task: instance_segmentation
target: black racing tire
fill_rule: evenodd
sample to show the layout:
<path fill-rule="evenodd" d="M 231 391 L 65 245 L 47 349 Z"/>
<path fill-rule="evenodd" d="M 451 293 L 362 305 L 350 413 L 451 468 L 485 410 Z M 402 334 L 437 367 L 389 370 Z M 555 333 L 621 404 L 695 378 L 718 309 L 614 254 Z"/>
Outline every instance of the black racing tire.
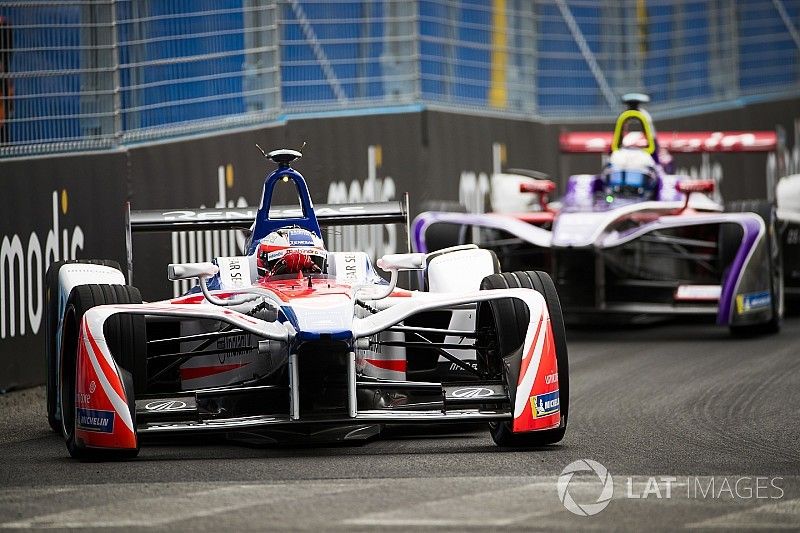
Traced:
<path fill-rule="evenodd" d="M 770 277 L 770 290 L 772 306 L 771 319 L 763 323 L 734 326 L 730 326 L 731 334 L 737 337 L 749 337 L 766 334 L 774 334 L 780 331 L 783 319 L 784 309 L 784 289 L 782 249 L 779 239 L 777 218 L 774 203 L 766 200 L 739 200 L 726 203 L 725 212 L 751 212 L 760 216 L 765 223 L 767 232 L 767 251 L 769 259 Z"/>
<path fill-rule="evenodd" d="M 464 226 L 456 224 L 440 222 L 432 224 L 425 229 L 425 240 L 427 252 L 431 252 L 457 245 L 464 244 L 462 236 L 465 230 Z M 454 201 L 435 200 L 431 200 L 422 203 L 422 211 L 460 213 L 468 212 L 464 205 Z"/>
<path fill-rule="evenodd" d="M 567 427 L 569 407 L 569 373 L 566 335 L 563 316 L 556 288 L 549 274 L 539 271 L 521 271 L 489 275 L 481 283 L 481 290 L 515 288 L 526 288 L 533 289 L 543 295 L 549 311 L 554 338 L 558 370 L 561 423 L 558 428 L 527 433 L 513 433 L 510 422 L 491 423 L 489 429 L 494 442 L 500 447 L 539 447 L 560 442 L 563 438 Z M 530 320 L 528 309 L 524 303 L 516 299 L 490 301 L 483 305 L 478 313 L 478 323 L 482 326 L 488 325 L 495 330 L 496 339 L 494 339 L 498 354 L 504 359 L 513 357 L 521 352 L 524 339 Z M 505 383 L 509 387 L 517 387 L 515 383 Z"/>
<path fill-rule="evenodd" d="M 110 450 L 86 448 L 75 438 L 75 395 L 78 334 L 81 320 L 86 311 L 98 305 L 113 304 L 130 304 L 143 303 L 138 288 L 126 285 L 78 285 L 72 289 L 66 307 L 62 332 L 61 355 L 61 395 L 62 429 L 68 451 L 73 458 L 96 460 L 113 460 L 135 457 L 138 453 L 138 447 L 134 450 Z M 144 392 L 146 385 L 146 325 L 143 315 L 119 314 L 112 317 L 106 322 L 104 334 L 110 350 L 122 373 L 122 379 L 132 420 L 135 420 L 135 394 Z"/>
<path fill-rule="evenodd" d="M 118 262 L 111 260 L 80 259 L 76 260 L 59 261 L 50 265 L 46 273 L 44 290 L 45 294 L 45 314 L 44 318 L 45 324 L 45 358 L 46 380 L 46 402 L 48 423 L 54 432 L 61 433 L 62 429 L 60 414 L 57 409 L 58 402 L 56 382 L 58 378 L 57 374 L 56 339 L 58 327 L 59 311 L 57 298 L 58 290 L 58 276 L 61 266 L 68 264 L 91 264 L 109 266 L 122 272 Z"/>

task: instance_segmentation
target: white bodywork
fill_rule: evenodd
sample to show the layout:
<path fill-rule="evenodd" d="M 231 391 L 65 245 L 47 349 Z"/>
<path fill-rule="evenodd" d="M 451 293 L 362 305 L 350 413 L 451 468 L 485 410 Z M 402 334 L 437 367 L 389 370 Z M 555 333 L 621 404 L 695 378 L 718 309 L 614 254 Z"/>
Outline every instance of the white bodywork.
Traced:
<path fill-rule="evenodd" d="M 777 211 L 777 217 L 782 220 L 800 224 L 800 174 L 794 174 L 783 178 L 779 181 L 776 189 Z"/>
<path fill-rule="evenodd" d="M 369 315 L 351 298 L 338 294 L 293 299 L 290 305 L 295 323 L 266 322 L 269 330 L 257 330 L 248 321 L 248 332 L 209 344 L 196 339 L 181 343 L 181 351 L 213 351 L 225 348 L 225 356 L 215 353 L 194 357 L 180 366 L 181 382 L 183 390 L 227 385 L 268 373 L 266 358 L 256 349 L 237 348 L 254 346 L 258 342 L 256 335 L 269 339 L 276 344 L 270 347 L 270 353 L 283 351 L 296 333 L 295 329 L 325 333 L 352 330 L 354 337 L 378 336 L 381 341 L 403 340 L 402 333 L 382 331 L 395 323 L 382 322 L 377 333 L 358 334 Z M 404 296 L 373 300 L 373 295 L 389 288 L 373 267 L 368 255 L 362 252 L 333 252 L 328 255 L 328 273 L 338 283 L 360 288 L 356 295 L 373 307 L 382 309 L 387 305 L 399 305 L 402 310 L 407 303 L 414 313 L 428 309 L 447 308 L 477 301 L 476 296 L 486 297 L 488 291 L 480 291 L 480 284 L 484 277 L 496 273 L 495 259 L 491 252 L 469 245 L 429 254 L 390 254 L 378 261 L 386 269 L 406 270 L 410 269 L 425 270 L 430 292 L 400 291 Z M 236 299 L 245 294 L 259 294 L 279 308 L 284 303 L 267 288 L 253 286 L 257 276 L 254 264 L 247 256 L 217 258 L 219 289 L 211 293 Z M 367 376 L 385 379 L 405 380 L 405 371 L 399 371 L 389 361 L 406 360 L 405 347 L 386 347 L 378 352 L 365 345 L 356 350 L 358 371 Z M 215 331 L 215 320 L 230 321 L 231 310 L 247 312 L 256 302 L 251 301 L 245 304 L 224 308 L 206 302 L 179 307 L 193 309 L 195 318 L 205 317 L 209 320 L 181 321 L 181 336 Z M 452 308 L 448 329 L 459 331 L 473 329 L 476 316 L 474 306 L 470 308 Z M 465 350 L 454 350 L 453 354 L 474 364 L 474 350 L 472 340 L 448 335 L 444 342 L 465 345 Z M 163 314 L 165 309 L 173 309 L 183 298 L 156 303 L 141 308 L 143 314 Z M 237 313 L 241 320 L 252 319 Z"/>
<path fill-rule="evenodd" d="M 476 249 L 460 250 L 443 254 L 438 254 L 429 261 L 426 274 L 428 279 L 429 292 L 441 293 L 479 290 L 480 284 L 484 277 L 495 273 L 495 259 L 489 250 Z"/>
<path fill-rule="evenodd" d="M 476 303 L 502 298 L 518 298 L 529 308 L 530 324 L 526 332 L 523 348 L 524 368 L 514 406 L 514 417 L 520 416 L 530 396 L 542 353 L 544 335 L 536 335 L 540 325 L 550 319 L 544 296 L 532 289 L 511 289 L 479 290 L 480 279 L 494 271 L 494 260 L 489 252 L 472 247 L 441 254 L 430 261 L 434 266 L 432 284 L 439 288 L 439 292 L 401 291 L 386 298 L 363 302 L 373 310 L 372 314 L 359 313 L 355 294 L 321 294 L 281 303 L 279 296 L 264 286 L 213 291 L 217 297 L 235 299 L 243 293 L 263 296 L 265 302 L 272 302 L 292 312 L 292 320 L 267 320 L 243 313 L 243 305 L 236 306 L 239 310 L 211 304 L 203 300 L 190 304 L 185 298 L 145 304 L 103 305 L 89 309 L 84 316 L 84 325 L 90 329 L 93 339 L 104 339 L 103 323 L 115 313 L 195 319 L 197 323 L 226 323 L 243 330 L 242 337 L 249 336 L 248 341 L 262 339 L 258 344 L 259 349 L 251 352 L 243 350 L 234 363 L 218 358 L 218 354 L 200 355 L 182 366 L 181 389 L 188 390 L 227 385 L 263 375 L 263 363 L 255 359 L 280 350 L 289 358 L 290 384 L 294 382 L 289 346 L 302 331 L 316 333 L 349 331 L 358 353 L 352 371 L 368 376 L 402 380 L 405 376 L 369 371 L 368 358 L 380 356 L 368 349 L 370 341 L 379 337 L 387 341 L 398 334 L 385 331 L 417 313 L 436 310 L 452 310 L 451 326 L 463 330 L 474 326 Z M 417 254 L 391 258 L 385 263 L 396 265 L 419 265 Z M 386 360 L 404 359 L 405 355 L 401 348 L 381 355 Z M 445 281 L 444 277 L 459 278 L 463 272 L 462 282 L 472 286 L 468 291 L 453 281 Z M 238 365 L 229 371 L 213 372 L 215 366 Z M 207 368 L 212 370 L 210 379 L 194 375 Z M 237 346 L 223 346 L 225 352 L 236 351 Z M 184 334 L 203 333 L 202 327 L 195 331 L 183 331 Z M 372 267 L 366 264 L 364 272 L 368 275 Z M 451 336 L 446 342 L 460 342 Z"/>
<path fill-rule="evenodd" d="M 517 174 L 496 173 L 491 176 L 491 188 L 490 195 L 492 210 L 496 213 L 517 213 L 535 211 L 540 210 L 539 203 L 539 194 L 530 192 L 520 192 L 520 186 L 524 184 L 530 184 L 538 181 L 534 178 Z"/>
<path fill-rule="evenodd" d="M 73 288 L 79 285 L 91 284 L 125 285 L 125 278 L 122 272 L 110 266 L 85 263 L 69 263 L 60 267 L 58 275 L 58 285 L 59 289 L 58 300 L 58 315 L 59 319 L 56 334 L 56 358 L 60 355 L 61 332 L 65 308 L 70 294 Z M 56 360 L 56 365 L 60 365 L 60 361 Z"/>

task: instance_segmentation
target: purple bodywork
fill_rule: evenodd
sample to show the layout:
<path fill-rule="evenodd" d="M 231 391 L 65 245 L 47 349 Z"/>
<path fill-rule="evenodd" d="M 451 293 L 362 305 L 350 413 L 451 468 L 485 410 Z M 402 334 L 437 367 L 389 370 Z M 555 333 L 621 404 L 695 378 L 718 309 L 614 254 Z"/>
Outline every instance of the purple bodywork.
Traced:
<path fill-rule="evenodd" d="M 743 229 L 742 240 L 729 269 L 722 280 L 716 320 L 719 325 L 730 325 L 737 292 L 744 292 L 740 287 L 751 271 L 755 272 L 760 267 L 749 261 L 755 249 L 763 240 L 765 234 L 763 222 L 757 215 L 750 213 L 731 213 L 709 212 L 678 214 L 684 202 L 682 194 L 678 193 L 673 201 L 641 202 L 626 200 L 607 202 L 597 195 L 596 176 L 577 176 L 585 181 L 569 179 L 566 193 L 562 200 L 562 211 L 565 217 L 569 214 L 573 218 L 580 213 L 586 213 L 586 218 L 599 216 L 598 225 L 591 228 L 593 232 L 604 236 L 578 247 L 606 248 L 619 245 L 654 230 L 706 224 L 736 223 Z M 415 217 L 412 227 L 412 238 L 415 249 L 420 252 L 429 252 L 425 239 L 425 231 L 431 224 L 444 223 L 491 228 L 504 231 L 534 246 L 550 249 L 560 247 L 552 243 L 557 240 L 558 224 L 554 223 L 552 232 L 509 215 L 432 212 L 425 212 Z M 601 233 L 599 226 L 606 227 L 619 216 L 641 209 L 651 209 L 655 206 L 665 214 L 652 222 L 612 235 Z M 556 213 L 555 222 L 560 217 Z"/>

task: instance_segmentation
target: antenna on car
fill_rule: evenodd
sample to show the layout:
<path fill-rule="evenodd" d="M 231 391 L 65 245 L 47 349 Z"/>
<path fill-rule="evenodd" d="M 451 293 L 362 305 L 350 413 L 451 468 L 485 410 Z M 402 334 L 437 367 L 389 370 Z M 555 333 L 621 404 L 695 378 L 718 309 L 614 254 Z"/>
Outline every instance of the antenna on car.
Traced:
<path fill-rule="evenodd" d="M 255 143 L 255 145 L 265 158 L 268 158 L 268 156 L 266 152 L 260 147 L 258 143 Z"/>

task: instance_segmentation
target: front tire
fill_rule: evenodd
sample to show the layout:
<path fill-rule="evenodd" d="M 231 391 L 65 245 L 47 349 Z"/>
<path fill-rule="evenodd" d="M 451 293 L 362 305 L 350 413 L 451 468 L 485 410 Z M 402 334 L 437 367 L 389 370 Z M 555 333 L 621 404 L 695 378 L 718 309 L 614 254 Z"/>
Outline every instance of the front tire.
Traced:
<path fill-rule="evenodd" d="M 555 286 L 549 274 L 539 271 L 521 271 L 487 276 L 481 283 L 481 290 L 495 289 L 522 288 L 533 289 L 542 294 L 548 307 L 555 344 L 558 373 L 561 422 L 559 428 L 525 433 L 513 433 L 511 422 L 491 423 L 489 428 L 493 441 L 501 447 L 539 447 L 556 443 L 562 440 L 566 431 L 569 407 L 569 380 L 568 357 L 565 327 L 560 303 Z M 479 312 L 479 324 L 495 331 L 495 338 L 488 342 L 493 343 L 500 358 L 513 358 L 521 349 L 530 320 L 528 308 L 524 303 L 516 299 L 488 301 Z M 485 358 L 485 364 L 492 365 Z"/>
<path fill-rule="evenodd" d="M 60 397 L 62 420 L 61 426 L 69 453 L 73 458 L 86 459 L 120 459 L 133 457 L 138 454 L 138 447 L 133 450 L 111 450 L 86 448 L 76 437 L 75 427 L 76 409 L 75 405 L 77 358 L 80 324 L 85 312 L 98 305 L 142 303 L 141 295 L 135 287 L 124 285 L 79 285 L 72 289 L 66 307 L 62 331 L 60 376 L 61 380 L 61 393 Z M 145 319 L 142 315 L 116 314 L 105 322 L 105 336 L 110 350 L 121 371 L 123 384 L 132 420 L 135 420 L 135 394 L 143 391 L 146 384 L 146 338 Z"/>
<path fill-rule="evenodd" d="M 57 386 L 58 374 L 57 340 L 59 316 L 59 286 L 58 277 L 61 267 L 68 264 L 91 264 L 108 266 L 121 271 L 119 263 L 112 260 L 97 260 L 85 259 L 83 260 L 75 260 L 59 261 L 50 265 L 45 276 L 45 339 L 46 399 L 47 414 L 48 422 L 52 430 L 57 433 L 62 433 L 61 413 L 58 409 L 59 402 Z"/>

